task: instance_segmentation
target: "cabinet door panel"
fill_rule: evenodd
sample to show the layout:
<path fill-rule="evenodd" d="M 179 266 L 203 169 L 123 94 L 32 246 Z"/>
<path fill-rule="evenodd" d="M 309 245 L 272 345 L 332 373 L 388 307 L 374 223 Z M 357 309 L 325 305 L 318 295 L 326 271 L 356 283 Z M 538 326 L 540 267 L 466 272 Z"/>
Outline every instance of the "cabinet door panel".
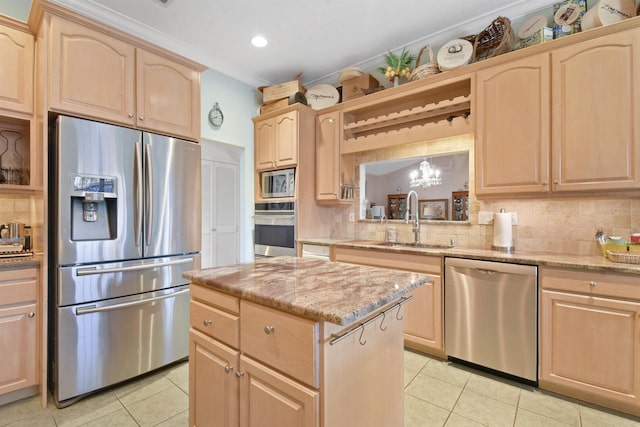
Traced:
<path fill-rule="evenodd" d="M 259 171 L 273 169 L 275 168 L 274 158 L 275 158 L 275 119 L 268 119 L 255 123 L 255 134 L 254 138 L 255 144 L 254 152 L 255 160 L 255 168 Z"/>
<path fill-rule="evenodd" d="M 0 363 L 0 395 L 27 387 L 36 384 L 38 359 L 36 353 L 37 328 L 36 304 L 7 308 L 0 308 L 0 349 L 2 349 L 2 363 Z"/>
<path fill-rule="evenodd" d="M 637 71 L 640 67 L 640 30 L 635 29 L 622 33 L 607 36 L 552 51 L 553 87 L 553 191 L 565 191 L 640 188 L 640 90 L 637 83 Z"/>
<path fill-rule="evenodd" d="M 232 427 L 238 425 L 238 396 L 239 384 L 235 374 L 238 368 L 239 358 L 238 352 L 192 329 L 190 333 L 190 352 L 189 356 L 190 372 L 189 384 L 190 406 L 189 414 L 190 418 L 190 426 L 213 427 Z"/>
<path fill-rule="evenodd" d="M 34 39 L 30 34 L 0 25 L 0 55 L 3 65 L 0 69 L 0 108 L 29 113 L 33 112 L 33 84 L 34 62 Z"/>
<path fill-rule="evenodd" d="M 199 140 L 200 98 L 199 73 L 194 70 L 170 60 L 138 48 L 136 52 L 137 74 L 137 125 L 148 130 L 184 137 L 195 140 Z"/>
<path fill-rule="evenodd" d="M 404 318 L 404 330 L 405 340 L 409 342 L 408 346 L 412 347 L 416 345 L 421 346 L 425 346 L 434 350 L 444 352 L 442 312 L 442 292 L 440 276 L 430 275 L 432 281 L 410 292 L 407 296 L 413 296 L 413 300 L 407 303 Z"/>
<path fill-rule="evenodd" d="M 477 121 L 476 157 L 477 179 L 476 190 L 478 194 L 538 193 L 548 191 L 549 159 L 550 118 L 549 107 L 549 84 L 550 74 L 548 54 L 545 53 L 521 60 L 479 71 L 477 75 Z"/>
<path fill-rule="evenodd" d="M 304 386 L 242 355 L 241 360 L 241 369 L 242 374 L 240 397 L 240 426 L 245 427 L 280 426 L 312 427 L 319 426 L 319 392 Z"/>
<path fill-rule="evenodd" d="M 339 112 L 334 112 L 318 116 L 317 123 L 316 162 L 316 199 L 320 201 L 331 201 L 338 200 L 340 167 L 339 160 L 339 135 L 340 133 Z"/>
<path fill-rule="evenodd" d="M 298 126 L 298 111 L 292 111 L 275 117 L 276 140 L 276 164 L 277 168 L 282 168 L 290 166 L 294 166 L 297 164 Z"/>
<path fill-rule="evenodd" d="M 640 303 L 543 290 L 541 300 L 541 379 L 619 401 L 638 404 L 639 400 L 640 374 L 637 367 L 640 356 Z"/>
<path fill-rule="evenodd" d="M 51 95 L 50 104 L 53 109 L 130 125 L 134 125 L 134 105 L 135 50 L 133 46 L 94 30 L 56 17 L 52 17 L 52 48 L 50 85 Z"/>

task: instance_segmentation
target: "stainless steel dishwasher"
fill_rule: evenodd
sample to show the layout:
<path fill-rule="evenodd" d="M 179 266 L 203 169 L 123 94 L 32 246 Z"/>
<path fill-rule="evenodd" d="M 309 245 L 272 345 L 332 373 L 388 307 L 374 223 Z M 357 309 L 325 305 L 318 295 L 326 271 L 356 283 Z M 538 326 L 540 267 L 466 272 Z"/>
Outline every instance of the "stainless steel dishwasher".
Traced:
<path fill-rule="evenodd" d="M 450 359 L 466 362 L 517 377 L 532 383 L 537 383 L 537 266 L 446 257 L 445 263 L 445 351 Z"/>

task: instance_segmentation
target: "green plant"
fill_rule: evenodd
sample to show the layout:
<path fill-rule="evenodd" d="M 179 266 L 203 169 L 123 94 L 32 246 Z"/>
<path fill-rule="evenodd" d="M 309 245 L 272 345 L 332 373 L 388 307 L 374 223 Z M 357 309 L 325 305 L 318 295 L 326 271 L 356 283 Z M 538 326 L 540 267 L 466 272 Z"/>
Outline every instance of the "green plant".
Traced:
<path fill-rule="evenodd" d="M 378 70 L 391 80 L 393 80 L 395 76 L 401 76 L 408 77 L 410 73 L 410 67 L 412 62 L 416 59 L 415 55 L 411 54 L 404 48 L 399 56 L 389 51 L 384 57 L 385 62 L 388 66 L 384 67 L 379 67 Z"/>

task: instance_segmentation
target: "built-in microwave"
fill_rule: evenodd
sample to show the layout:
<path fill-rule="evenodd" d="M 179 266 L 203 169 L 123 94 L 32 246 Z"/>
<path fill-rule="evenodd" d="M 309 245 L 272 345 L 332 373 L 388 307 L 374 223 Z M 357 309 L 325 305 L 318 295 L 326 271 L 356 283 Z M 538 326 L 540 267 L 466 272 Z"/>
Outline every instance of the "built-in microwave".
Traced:
<path fill-rule="evenodd" d="M 285 169 L 262 172 L 261 175 L 261 194 L 263 199 L 290 197 L 295 197 L 295 171 L 294 167 L 289 169 Z"/>

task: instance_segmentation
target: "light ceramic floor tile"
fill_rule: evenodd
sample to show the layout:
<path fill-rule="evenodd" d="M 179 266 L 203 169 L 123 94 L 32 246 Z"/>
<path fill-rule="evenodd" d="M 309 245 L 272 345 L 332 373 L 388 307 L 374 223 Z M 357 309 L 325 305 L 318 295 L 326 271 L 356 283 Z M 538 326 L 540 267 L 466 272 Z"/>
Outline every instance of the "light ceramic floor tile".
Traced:
<path fill-rule="evenodd" d="M 55 426 L 55 422 L 53 417 L 53 413 L 47 408 L 41 408 L 39 395 L 23 399 L 19 401 L 10 403 L 0 407 L 0 426 Z"/>
<path fill-rule="evenodd" d="M 414 380 L 406 387 L 405 392 L 406 393 L 445 409 L 451 410 L 454 406 L 463 389 L 462 387 L 456 386 L 450 384 L 424 374 L 418 374 Z"/>
<path fill-rule="evenodd" d="M 572 425 L 554 419 L 549 417 L 532 412 L 519 408 L 517 412 L 514 426 L 517 427 L 569 427 Z"/>
<path fill-rule="evenodd" d="M 497 379 L 493 377 L 477 374 L 472 374 L 469 379 L 465 388 L 465 390 L 473 391 L 506 403 L 515 406 L 518 404 L 521 390 L 519 386 L 515 383 L 510 382 L 506 380 Z"/>
<path fill-rule="evenodd" d="M 114 393 L 124 406 L 130 405 L 138 401 L 142 400 L 159 392 L 175 386 L 175 384 L 168 379 L 163 371 L 153 375 L 142 377 L 141 379 L 128 383 L 118 388 L 114 389 Z"/>
<path fill-rule="evenodd" d="M 156 427 L 184 427 L 189 425 L 189 418 L 188 409 L 175 416 L 171 418 L 156 425 Z"/>
<path fill-rule="evenodd" d="M 581 406 L 579 407 L 581 422 L 583 427 L 636 427 L 640 426 L 640 417 L 634 417 L 602 410 L 593 409 L 593 408 L 585 406 Z"/>
<path fill-rule="evenodd" d="M 444 425 L 449 415 L 449 411 L 412 396 L 405 393 L 404 406 L 404 427 L 421 427 L 425 426 L 436 427 L 440 427 Z"/>
<path fill-rule="evenodd" d="M 468 418 L 459 415 L 454 413 L 451 413 L 444 427 L 477 427 L 482 426 L 485 424 L 478 423 Z"/>
<path fill-rule="evenodd" d="M 124 408 L 114 412 L 100 417 L 87 423 L 82 425 L 82 427 L 115 427 L 113 426 L 122 427 L 138 427 L 138 424 Z"/>
<path fill-rule="evenodd" d="M 172 387 L 127 406 L 128 411 L 141 426 L 153 426 L 174 416 L 188 410 L 188 397 L 183 391 L 176 387 Z"/>
<path fill-rule="evenodd" d="M 166 376 L 173 384 L 179 385 L 188 382 L 189 378 L 189 366 L 187 362 L 183 362 L 171 366 L 166 372 Z"/>
<path fill-rule="evenodd" d="M 561 421 L 574 426 L 580 426 L 580 421 L 579 406 L 572 402 L 558 398 L 552 395 L 543 392 L 537 389 L 531 391 L 521 390 L 520 399 L 518 406 L 523 409 Z"/>
<path fill-rule="evenodd" d="M 422 373 L 438 379 L 447 383 L 457 386 L 464 387 L 471 375 L 468 370 L 459 367 L 446 361 L 433 360 L 423 368 Z"/>
<path fill-rule="evenodd" d="M 465 389 L 462 393 L 453 410 L 454 413 L 470 419 L 482 424 L 498 427 L 505 426 L 513 426 L 517 407 L 481 394 Z"/>
<path fill-rule="evenodd" d="M 414 378 L 418 375 L 419 371 L 420 370 L 416 370 L 406 367 L 405 365 L 404 370 L 404 388 L 406 388 Z"/>
<path fill-rule="evenodd" d="M 65 408 L 59 409 L 54 412 L 54 416 L 57 426 L 71 427 L 74 426 L 80 426 L 98 418 L 123 408 L 122 405 L 111 391 L 105 391 L 87 397 Z"/>
<path fill-rule="evenodd" d="M 409 368 L 413 370 L 420 371 L 426 365 L 432 361 L 433 359 L 424 355 L 410 351 L 406 350 L 404 352 L 404 364 L 405 368 Z"/>

